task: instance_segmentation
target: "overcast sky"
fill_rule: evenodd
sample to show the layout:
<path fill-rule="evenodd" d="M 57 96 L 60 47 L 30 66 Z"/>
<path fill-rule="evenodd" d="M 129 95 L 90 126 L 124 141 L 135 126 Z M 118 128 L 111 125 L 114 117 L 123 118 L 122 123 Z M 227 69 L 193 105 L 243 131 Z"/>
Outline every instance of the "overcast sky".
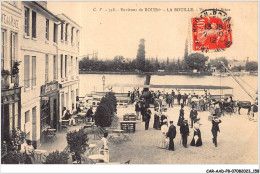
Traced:
<path fill-rule="evenodd" d="M 93 50 L 98 51 L 98 55 L 99 59 L 112 58 L 117 55 L 121 55 L 127 58 L 136 58 L 139 41 L 143 37 L 146 41 L 146 57 L 157 57 L 161 60 L 166 60 L 166 57 L 178 59 L 184 57 L 185 40 L 188 39 L 189 49 L 189 53 L 193 53 L 191 46 L 192 41 L 191 30 L 191 18 L 196 16 L 200 13 L 199 8 L 209 9 L 210 8 L 222 8 L 231 9 L 227 13 L 231 18 L 233 43 L 231 47 L 220 53 L 206 53 L 211 58 L 224 56 L 230 59 L 235 58 L 239 60 L 244 60 L 249 56 L 249 60 L 253 60 L 257 61 L 258 47 L 258 37 L 257 2 L 83 2 L 68 2 L 70 1 L 56 2 L 48 1 L 48 9 L 55 14 L 64 13 L 76 22 L 82 27 L 81 36 L 81 55 L 91 54 Z M 166 11 L 156 12 L 131 12 L 121 11 L 121 8 L 128 9 L 160 8 Z M 168 10 L 176 8 L 193 8 L 194 12 L 167 12 L 168 7 Z M 120 11 L 110 12 L 108 10 L 114 8 Z M 99 11 L 100 7 L 103 10 Z"/>

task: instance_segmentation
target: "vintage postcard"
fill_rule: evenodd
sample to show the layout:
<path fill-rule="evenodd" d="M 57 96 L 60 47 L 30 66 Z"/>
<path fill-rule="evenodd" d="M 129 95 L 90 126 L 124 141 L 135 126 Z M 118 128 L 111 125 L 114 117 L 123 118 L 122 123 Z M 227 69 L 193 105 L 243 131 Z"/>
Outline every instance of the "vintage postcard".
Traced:
<path fill-rule="evenodd" d="M 195 1 L 182 2 L 178 1 L 56 1 L 1 1 L 1 165 L 3 172 L 19 172 L 18 169 L 39 172 L 53 172 L 52 167 L 55 166 L 56 171 L 76 172 L 93 167 L 95 172 L 108 172 L 104 168 L 115 171 L 109 167 L 116 165 L 121 172 L 192 172 L 197 171 L 207 173 L 259 173 L 258 145 L 258 21 L 258 1 Z M 139 170 L 139 168 L 126 170 L 122 168 L 133 164 L 151 164 Z M 172 169 L 167 169 L 157 164 L 166 164 Z M 48 167 L 44 164 L 63 164 Z M 17 164 L 15 169 L 9 164 Z M 186 167 L 180 166 L 185 163 Z"/>

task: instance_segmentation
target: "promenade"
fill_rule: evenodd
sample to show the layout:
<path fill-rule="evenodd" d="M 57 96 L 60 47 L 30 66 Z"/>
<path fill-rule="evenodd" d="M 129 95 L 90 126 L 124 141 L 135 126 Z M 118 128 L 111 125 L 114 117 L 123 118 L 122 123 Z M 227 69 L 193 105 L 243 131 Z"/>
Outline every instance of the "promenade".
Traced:
<path fill-rule="evenodd" d="M 110 154 L 110 162 L 118 162 L 123 163 L 128 160 L 131 160 L 130 164 L 257 164 L 258 156 L 257 152 L 258 150 L 258 122 L 249 121 L 246 114 L 246 110 L 241 110 L 241 115 L 234 114 L 232 115 L 226 115 L 221 117 L 222 122 L 220 125 L 220 132 L 218 135 L 218 147 L 215 147 L 212 142 L 211 123 L 208 119 L 209 113 L 208 111 L 198 112 L 200 118 L 202 139 L 203 145 L 200 147 L 193 147 L 189 145 L 193 134 L 191 127 L 190 130 L 190 135 L 188 138 L 188 148 L 184 148 L 180 143 L 181 136 L 179 130 L 179 126 L 176 126 L 179 114 L 180 106 L 175 104 L 174 107 L 169 109 L 166 114 L 170 118 L 167 120 L 173 120 L 176 127 L 177 133 L 175 140 L 174 138 L 175 147 L 175 151 L 169 151 L 165 149 L 161 149 L 157 147 L 161 139 L 161 131 L 153 129 L 153 114 L 150 123 L 149 130 L 144 131 L 144 123 L 138 120 L 136 126 L 136 132 L 130 135 L 131 141 L 123 141 L 117 144 L 109 144 Z M 66 133 L 62 132 L 57 134 L 57 139 L 53 142 L 43 144 L 40 148 L 51 152 L 56 150 L 62 150 L 67 146 Z M 131 105 L 127 108 L 118 108 L 118 113 L 119 121 L 123 120 L 124 113 L 130 113 L 134 112 L 134 106 Z M 101 147 L 102 142 L 99 140 L 94 140 L 94 135 L 89 133 L 89 144 L 94 143 L 98 146 L 93 153 L 98 153 L 98 148 Z M 190 108 L 185 106 L 184 110 L 185 114 L 185 119 L 189 118 Z M 78 129 L 84 125 L 69 127 L 69 130 Z M 153 113 L 153 108 L 150 109 Z"/>

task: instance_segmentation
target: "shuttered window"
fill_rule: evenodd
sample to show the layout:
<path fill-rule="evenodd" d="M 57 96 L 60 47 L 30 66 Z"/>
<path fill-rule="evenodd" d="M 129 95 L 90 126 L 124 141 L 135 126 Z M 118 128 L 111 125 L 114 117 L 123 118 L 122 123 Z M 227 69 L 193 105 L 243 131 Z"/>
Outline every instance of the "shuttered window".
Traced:
<path fill-rule="evenodd" d="M 25 55 L 24 58 L 24 87 L 26 88 L 30 87 L 30 78 L 29 80 L 30 76 L 30 59 L 29 55 Z"/>

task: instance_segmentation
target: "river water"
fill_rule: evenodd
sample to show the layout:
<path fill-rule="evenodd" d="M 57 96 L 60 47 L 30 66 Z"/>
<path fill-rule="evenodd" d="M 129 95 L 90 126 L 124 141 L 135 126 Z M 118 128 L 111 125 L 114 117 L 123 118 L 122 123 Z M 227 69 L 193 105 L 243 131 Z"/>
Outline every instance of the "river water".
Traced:
<path fill-rule="evenodd" d="M 162 76 L 156 75 L 152 75 L 151 78 L 150 84 L 157 85 L 205 85 L 222 86 L 226 86 L 233 87 L 233 90 L 226 90 L 222 92 L 225 94 L 232 94 L 232 91 L 235 99 L 244 100 L 250 100 L 250 98 L 238 84 L 231 76 L 224 77 L 214 76 L 196 76 L 174 75 L 168 75 Z M 105 91 L 108 91 L 108 86 L 114 86 L 112 91 L 126 93 L 134 88 L 132 87 L 116 87 L 112 84 L 118 84 L 122 85 L 131 84 L 133 85 L 138 84 L 144 84 L 146 77 L 137 75 L 127 75 L 109 74 L 105 74 L 104 87 L 105 85 Z M 94 91 L 103 92 L 103 85 L 102 74 L 80 74 L 80 83 L 79 96 L 81 97 Z M 236 76 L 239 81 L 252 96 L 258 88 L 258 76 L 250 76 L 247 75 L 243 76 Z M 216 95 L 220 94 L 220 90 L 211 90 L 210 93 Z M 165 92 L 169 92 L 173 89 L 159 89 L 161 90 L 165 90 Z M 181 90 L 181 93 L 189 93 L 193 91 L 187 91 Z M 197 94 L 202 94 L 203 91 L 196 91 Z M 152 90 L 158 90 L 157 88 Z"/>

